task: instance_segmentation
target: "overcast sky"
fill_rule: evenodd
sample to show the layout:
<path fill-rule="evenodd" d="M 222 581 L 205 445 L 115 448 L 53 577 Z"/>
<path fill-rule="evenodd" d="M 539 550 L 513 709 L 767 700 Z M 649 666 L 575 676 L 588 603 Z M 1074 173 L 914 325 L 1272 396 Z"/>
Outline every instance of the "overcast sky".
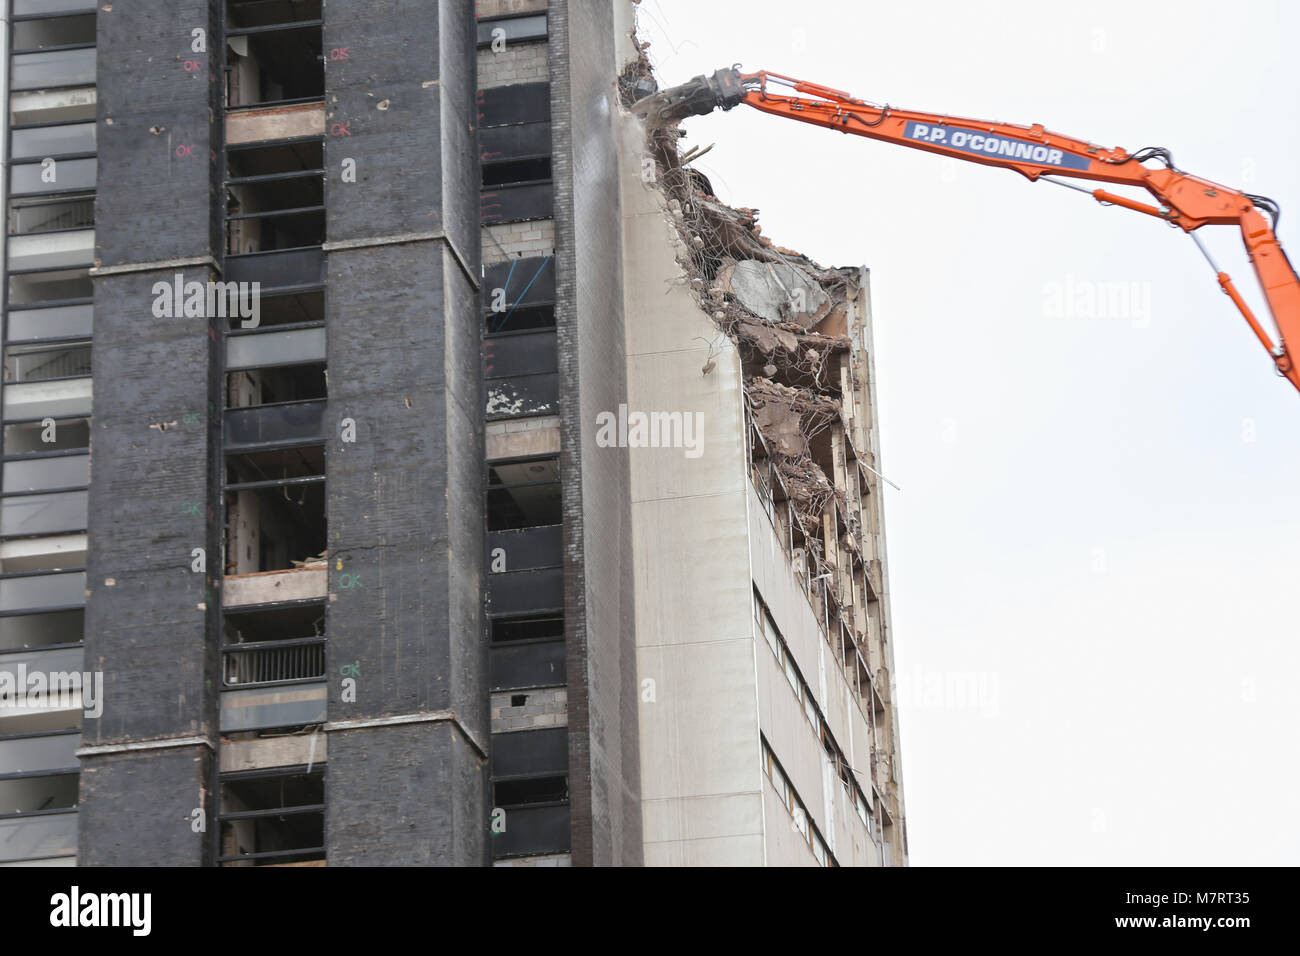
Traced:
<path fill-rule="evenodd" d="M 1300 528 L 1300 396 L 1273 368 L 1187 235 L 1141 215 L 1008 172 L 802 125 L 744 108 L 686 122 L 687 144 L 718 144 L 699 164 L 726 203 L 760 208 L 764 234 L 827 265 L 865 265 L 871 269 L 884 474 L 903 488 L 885 493 L 908 832 L 912 864 L 1300 864 L 1300 767 L 1296 702 Z M 1231 3 L 924 3 L 643 0 L 639 28 L 664 86 L 731 64 L 793 75 L 897 107 L 1029 124 L 1115 147 L 1168 146 L 1182 170 L 1279 201 L 1282 241 L 1300 261 L 1299 7 L 1276 0 Z M 1198 233 L 1241 288 L 1256 288 L 1238 233 L 1223 226 Z M 1090 293 L 1111 294 L 1109 311 L 1090 301 Z"/>

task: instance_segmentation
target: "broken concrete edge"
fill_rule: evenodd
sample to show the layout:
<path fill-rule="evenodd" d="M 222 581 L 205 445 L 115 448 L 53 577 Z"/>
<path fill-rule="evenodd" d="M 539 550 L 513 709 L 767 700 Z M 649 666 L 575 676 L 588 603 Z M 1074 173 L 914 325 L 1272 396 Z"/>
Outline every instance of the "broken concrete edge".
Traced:
<path fill-rule="evenodd" d="M 624 107 L 642 117 L 655 167 L 655 180 L 677 234 L 678 258 L 699 306 L 732 341 L 741 356 L 744 394 L 751 418 L 783 480 L 785 496 L 795 502 L 797 516 L 809 541 L 817 542 L 825 508 L 839 494 L 812 452 L 811 442 L 841 411 L 841 386 L 831 355 L 851 352 L 852 344 L 846 333 L 850 300 L 859 293 L 857 268 L 826 268 L 796 251 L 777 246 L 761 232 L 756 208 L 733 208 L 717 199 L 706 176 L 682 163 L 677 141 L 685 134 L 675 125 L 683 113 L 644 101 L 660 96 L 650 63 L 644 54 L 619 76 L 618 87 Z"/>

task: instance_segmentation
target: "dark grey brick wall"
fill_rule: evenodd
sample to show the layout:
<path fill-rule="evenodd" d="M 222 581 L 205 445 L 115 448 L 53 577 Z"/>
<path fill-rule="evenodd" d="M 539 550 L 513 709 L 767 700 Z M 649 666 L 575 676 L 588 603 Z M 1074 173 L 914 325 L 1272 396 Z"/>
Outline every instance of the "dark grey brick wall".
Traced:
<path fill-rule="evenodd" d="M 220 0 L 139 0 L 129 3 L 100 4 L 97 17 L 98 189 L 96 200 L 96 254 L 99 264 L 110 265 L 206 255 L 221 247 L 219 219 L 208 216 L 219 190 L 217 171 L 222 150 L 220 50 L 217 16 Z M 191 31 L 196 28 L 205 29 L 207 53 L 193 53 Z M 198 61 L 202 69 L 185 71 L 185 61 Z"/>
<path fill-rule="evenodd" d="M 485 863 L 486 806 L 483 791 L 484 759 L 447 723 L 423 723 L 332 733 L 330 739 L 326 830 L 330 866 L 381 865 L 479 866 Z"/>
<path fill-rule="evenodd" d="M 487 859 L 486 749 L 488 738 L 486 649 L 483 632 L 483 423 L 477 299 L 477 156 L 474 147 L 474 14 L 470 2 L 430 4 L 408 0 L 333 0 L 326 8 L 325 50 L 347 47 L 347 60 L 329 61 L 326 77 L 328 124 L 346 123 L 350 135 L 326 137 L 328 240 L 327 265 L 326 305 L 330 403 L 327 454 L 327 510 L 330 592 L 327 616 L 331 723 L 436 714 L 443 720 L 331 730 L 327 834 L 330 864 L 378 863 L 485 864 Z M 357 664 L 357 701 L 342 700 L 339 666 Z M 339 174 L 343 157 L 356 160 L 357 183 L 342 183 Z M 357 441 L 344 444 L 338 426 L 344 417 L 356 420 Z M 392 238 L 432 232 L 446 237 L 394 243 Z"/>
<path fill-rule="evenodd" d="M 464 718 L 486 732 L 484 693 L 461 684 L 485 681 L 485 658 L 479 613 L 483 554 L 482 516 L 482 419 L 472 417 L 479 389 L 474 362 L 453 350 L 473 332 L 463 327 L 475 319 L 473 291 L 438 241 L 330 252 L 328 259 L 327 334 L 330 381 L 327 497 L 330 591 L 327 626 L 332 673 L 344 664 L 358 664 L 361 674 L 356 703 L 341 700 L 339 680 L 331 680 L 330 718 L 350 720 L 471 706 Z M 346 417 L 356 421 L 356 442 L 342 442 L 338 425 Z"/>
<path fill-rule="evenodd" d="M 599 410 L 614 410 L 626 397 L 625 350 L 622 333 L 622 265 L 616 142 L 610 117 L 615 113 L 614 84 L 617 72 L 612 8 L 607 4 L 582 3 L 573 17 L 567 0 L 551 0 L 549 16 L 557 260 L 557 335 L 561 385 L 562 469 L 564 478 L 565 590 L 573 863 L 577 865 L 641 865 L 642 857 L 634 622 L 633 618 L 629 471 L 626 450 L 596 448 L 592 425 Z"/>
<path fill-rule="evenodd" d="M 206 860 L 212 843 L 211 832 L 194 832 L 192 811 L 201 808 L 210 815 L 213 801 L 207 789 L 212 766 L 206 748 L 190 747 L 116 754 L 96 759 L 92 765 L 83 767 L 80 783 L 81 800 L 78 865 L 85 866 L 196 866 Z M 122 795 L 134 794 L 135 803 L 124 806 Z M 106 806 L 115 808 L 113 813 L 101 812 Z"/>
<path fill-rule="evenodd" d="M 209 842 L 190 828 L 189 810 L 213 804 L 204 791 L 215 745 L 218 682 L 213 577 L 220 573 L 215 500 L 208 492 L 215 463 L 216 339 L 204 318 L 155 318 L 153 283 L 172 281 L 177 268 L 100 275 L 95 278 L 94 393 L 85 667 L 104 674 L 105 698 L 102 717 L 84 721 L 84 745 L 111 745 L 195 735 L 207 741 L 178 749 L 86 755 L 82 760 L 79 855 L 82 862 L 199 864 L 208 860 Z M 100 9 L 98 32 L 99 83 L 96 233 L 98 265 L 130 267 L 180 257 L 209 257 L 218 249 L 219 218 L 213 208 L 221 130 L 211 120 L 217 87 L 211 51 L 216 25 L 212 3 L 154 0 Z M 208 575 L 191 572 L 191 548 L 206 548 Z M 192 53 L 190 30 L 206 28 L 209 53 Z M 208 268 L 183 269 L 184 280 L 207 281 Z M 185 59 L 201 61 L 202 71 L 184 71 Z"/>
<path fill-rule="evenodd" d="M 474 6 L 467 0 L 431 4 L 424 0 L 330 0 L 325 15 L 324 38 L 327 95 L 326 180 L 327 230 L 331 241 L 438 231 L 446 233 L 477 276 L 478 178 L 474 132 Z M 342 159 L 356 159 L 356 183 L 341 182 Z M 346 50 L 345 58 L 331 59 L 333 50 Z"/>

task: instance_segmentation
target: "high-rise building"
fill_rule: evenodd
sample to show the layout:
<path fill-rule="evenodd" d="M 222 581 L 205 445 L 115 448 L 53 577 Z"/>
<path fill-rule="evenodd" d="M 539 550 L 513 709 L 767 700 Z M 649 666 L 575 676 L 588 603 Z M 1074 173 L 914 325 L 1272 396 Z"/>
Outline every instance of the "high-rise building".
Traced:
<path fill-rule="evenodd" d="M 906 859 L 873 384 L 868 272 L 823 268 L 762 238 L 751 213 L 720 204 L 673 125 L 635 111 L 656 83 L 636 41 L 632 0 L 145 0 L 6 0 L 5 13 L 3 500 L 0 504 L 0 865 L 902 865 Z"/>

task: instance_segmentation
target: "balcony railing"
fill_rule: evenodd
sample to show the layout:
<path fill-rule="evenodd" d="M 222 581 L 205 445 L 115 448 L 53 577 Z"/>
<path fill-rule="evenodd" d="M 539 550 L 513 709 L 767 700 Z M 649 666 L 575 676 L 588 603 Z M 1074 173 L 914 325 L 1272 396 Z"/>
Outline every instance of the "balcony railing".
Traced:
<path fill-rule="evenodd" d="M 224 683 L 226 687 L 241 687 L 307 680 L 317 680 L 325 676 L 325 637 L 312 637 L 299 639 L 253 642 L 223 647 Z"/>

